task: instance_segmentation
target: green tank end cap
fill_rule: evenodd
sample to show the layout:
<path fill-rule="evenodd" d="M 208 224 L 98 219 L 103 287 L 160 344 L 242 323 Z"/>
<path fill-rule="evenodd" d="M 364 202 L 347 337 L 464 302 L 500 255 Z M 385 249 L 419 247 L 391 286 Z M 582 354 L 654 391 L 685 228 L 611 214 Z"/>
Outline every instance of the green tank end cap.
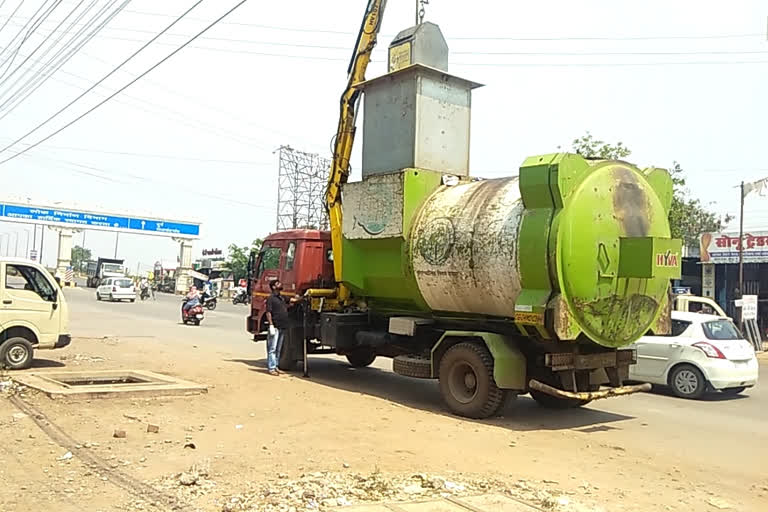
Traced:
<path fill-rule="evenodd" d="M 681 253 L 682 241 L 677 239 L 654 237 L 634 237 L 632 238 L 620 238 L 619 250 L 618 277 L 623 278 L 631 278 L 654 279 L 660 278 L 673 279 L 681 279 Z"/>
<path fill-rule="evenodd" d="M 673 195 L 673 184 L 671 176 L 666 169 L 651 167 L 644 169 L 642 171 L 651 187 L 654 189 L 666 212 L 670 211 Z"/>

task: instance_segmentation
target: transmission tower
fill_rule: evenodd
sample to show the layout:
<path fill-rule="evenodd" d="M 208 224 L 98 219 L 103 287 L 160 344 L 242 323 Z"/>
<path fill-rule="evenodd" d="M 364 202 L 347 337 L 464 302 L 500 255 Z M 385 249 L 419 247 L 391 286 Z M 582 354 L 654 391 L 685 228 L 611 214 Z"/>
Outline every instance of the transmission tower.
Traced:
<path fill-rule="evenodd" d="M 289 146 L 280 146 L 279 152 L 278 206 L 277 211 L 277 230 L 302 229 L 328 229 L 328 220 L 324 202 L 327 183 L 330 170 L 330 160 L 317 155 L 295 150 Z"/>

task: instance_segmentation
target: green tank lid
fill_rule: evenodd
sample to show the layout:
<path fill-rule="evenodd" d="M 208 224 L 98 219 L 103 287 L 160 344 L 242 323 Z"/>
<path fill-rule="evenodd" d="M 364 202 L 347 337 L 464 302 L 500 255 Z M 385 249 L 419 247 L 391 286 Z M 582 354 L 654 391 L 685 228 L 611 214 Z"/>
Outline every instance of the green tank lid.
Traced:
<path fill-rule="evenodd" d="M 587 160 L 578 155 L 555 154 L 529 158 L 521 169 L 521 191 L 527 210 L 521 229 L 521 252 L 523 241 L 545 236 L 546 246 L 531 254 L 533 262 L 547 253 L 548 278 L 544 281 L 541 268 L 529 263 L 527 269 L 521 255 L 521 274 L 524 284 L 516 311 L 532 311 L 535 315 L 520 314 L 523 319 L 530 318 L 541 334 L 562 339 L 576 339 L 581 332 L 594 342 L 607 347 L 626 346 L 641 337 L 657 319 L 666 302 L 671 279 L 680 278 L 681 241 L 670 238 L 668 215 L 672 185 L 667 172 L 660 169 L 641 170 L 623 161 Z M 550 320 L 545 324 L 536 322 L 536 311 L 546 310 Z"/>

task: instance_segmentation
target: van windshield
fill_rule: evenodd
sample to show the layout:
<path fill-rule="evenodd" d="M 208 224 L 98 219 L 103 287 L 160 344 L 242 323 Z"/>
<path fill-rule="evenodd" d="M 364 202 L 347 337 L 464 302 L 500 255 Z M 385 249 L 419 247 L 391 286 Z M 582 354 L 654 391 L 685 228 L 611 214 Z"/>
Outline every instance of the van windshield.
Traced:
<path fill-rule="evenodd" d="M 702 325 L 706 338 L 714 340 L 734 340 L 741 339 L 741 335 L 738 330 L 732 322 L 726 319 L 722 319 L 718 320 L 715 320 L 703 323 Z"/>

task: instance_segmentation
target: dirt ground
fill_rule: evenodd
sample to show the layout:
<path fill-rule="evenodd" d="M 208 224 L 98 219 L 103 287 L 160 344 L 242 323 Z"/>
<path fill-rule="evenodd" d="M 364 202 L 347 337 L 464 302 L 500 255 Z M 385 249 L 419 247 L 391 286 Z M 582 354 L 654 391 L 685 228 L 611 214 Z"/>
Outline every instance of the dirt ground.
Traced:
<path fill-rule="evenodd" d="M 375 473 L 385 478 L 409 478 L 414 474 L 439 475 L 457 482 L 486 482 L 488 488 L 513 491 L 544 507 L 565 510 L 647 511 L 727 509 L 749 511 L 768 510 L 768 465 L 733 473 L 687 463 L 685 457 L 668 458 L 651 446 L 633 443 L 631 436 L 619 446 L 602 440 L 601 428 L 569 428 L 553 412 L 534 418 L 498 418 L 485 421 L 471 421 L 451 416 L 440 408 L 431 385 L 413 380 L 414 392 L 407 400 L 361 392 L 360 382 L 374 377 L 384 383 L 400 377 L 375 369 L 352 370 L 336 359 L 314 359 L 310 381 L 298 375 L 270 376 L 264 372 L 263 345 L 252 347 L 253 358 L 233 358 L 230 351 L 217 349 L 215 344 L 166 344 L 155 339 L 76 339 L 71 348 L 42 355 L 35 371 L 54 369 L 142 368 L 175 376 L 210 386 L 207 395 L 152 399 L 117 398 L 84 400 L 58 399 L 29 391 L 23 392 L 23 402 L 33 407 L 24 412 L 4 394 L 0 402 L 0 510 L 44 510 L 53 506 L 57 511 L 168 510 L 232 510 L 228 504 L 283 480 L 295 481 L 308 473 L 323 480 Z M 205 467 L 204 478 L 192 485 L 182 485 L 178 477 L 196 464 Z M 159 425 L 159 433 L 147 433 L 147 423 Z M 125 430 L 126 438 L 113 438 L 114 430 Z M 54 432 L 52 439 L 35 420 Z"/>

